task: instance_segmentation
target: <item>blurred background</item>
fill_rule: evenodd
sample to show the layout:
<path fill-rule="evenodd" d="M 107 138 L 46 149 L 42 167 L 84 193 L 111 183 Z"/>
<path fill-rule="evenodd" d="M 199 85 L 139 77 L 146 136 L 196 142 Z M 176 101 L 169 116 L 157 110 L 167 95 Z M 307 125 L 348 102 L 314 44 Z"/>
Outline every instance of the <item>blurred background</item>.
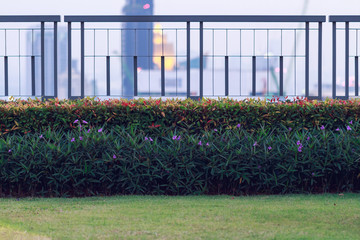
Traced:
<path fill-rule="evenodd" d="M 252 56 L 256 56 L 256 95 L 268 97 L 279 94 L 279 56 L 284 56 L 284 94 L 290 96 L 300 96 L 305 94 L 305 23 L 204 23 L 204 97 L 224 96 L 225 55 L 229 57 L 229 96 L 251 96 L 252 66 Z M 106 96 L 106 55 L 111 57 L 111 96 L 132 98 L 133 91 L 132 56 L 138 56 L 138 87 L 139 96 L 160 96 L 161 56 L 165 56 L 165 81 L 166 97 L 186 97 L 186 23 L 155 23 L 85 23 L 85 96 Z M 0 15 L 61 15 L 63 20 L 63 15 L 328 15 L 355 15 L 360 13 L 360 5 L 357 0 L 254 0 L 250 1 L 236 0 L 181 0 L 109 0 L 97 1 L 75 0 L 50 1 L 40 0 L 14 0 L 1 4 Z M 31 96 L 31 71 L 30 56 L 36 56 L 36 96 L 41 93 L 40 52 L 40 24 L 28 23 L 0 23 L 0 66 L 5 65 L 2 56 L 9 56 L 9 96 Z M 58 33 L 58 96 L 66 99 L 68 86 L 67 79 L 67 23 L 60 22 Z M 331 23 L 323 23 L 323 96 L 331 96 L 332 70 L 332 46 Z M 45 34 L 45 91 L 48 96 L 54 96 L 53 39 L 52 24 L 47 22 Z M 191 96 L 199 96 L 199 23 L 191 23 Z M 72 96 L 80 96 L 80 24 L 74 22 L 72 33 Z M 310 95 L 317 95 L 317 49 L 318 43 L 317 24 L 313 23 L 310 27 Z M 355 66 L 353 56 L 358 56 L 358 46 L 359 40 L 358 25 L 352 24 L 350 34 L 350 95 L 354 95 Z M 345 78 L 345 54 L 344 47 L 337 47 L 337 95 L 344 95 Z M 339 24 L 337 45 L 344 46 L 344 26 Z M 0 67 L 0 86 L 4 84 L 4 69 Z M 1 86 L 0 95 L 4 95 L 4 90 Z"/>

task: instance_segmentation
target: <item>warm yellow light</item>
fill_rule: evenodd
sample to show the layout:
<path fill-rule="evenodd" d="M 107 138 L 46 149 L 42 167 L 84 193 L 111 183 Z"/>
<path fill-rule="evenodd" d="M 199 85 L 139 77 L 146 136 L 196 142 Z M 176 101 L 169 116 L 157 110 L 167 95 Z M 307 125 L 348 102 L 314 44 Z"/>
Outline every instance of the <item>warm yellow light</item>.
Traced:
<path fill-rule="evenodd" d="M 170 71 L 174 69 L 175 65 L 175 58 L 173 57 L 165 57 L 164 63 L 165 65 L 165 69 L 166 71 Z M 161 69 L 161 58 L 159 57 L 153 57 L 153 63 L 157 66 L 158 66 L 159 69 Z"/>

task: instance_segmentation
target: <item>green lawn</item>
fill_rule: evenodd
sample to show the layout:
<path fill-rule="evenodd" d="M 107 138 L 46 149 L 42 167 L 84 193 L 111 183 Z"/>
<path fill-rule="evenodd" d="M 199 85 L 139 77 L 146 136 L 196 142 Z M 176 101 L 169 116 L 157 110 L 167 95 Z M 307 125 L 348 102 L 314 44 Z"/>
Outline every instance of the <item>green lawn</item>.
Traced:
<path fill-rule="evenodd" d="M 273 196 L 236 197 L 226 196 L 194 196 L 178 197 L 156 196 L 130 196 L 65 199 L 0 199 L 0 239 L 360 239 L 360 194 L 328 195 L 295 195 Z"/>

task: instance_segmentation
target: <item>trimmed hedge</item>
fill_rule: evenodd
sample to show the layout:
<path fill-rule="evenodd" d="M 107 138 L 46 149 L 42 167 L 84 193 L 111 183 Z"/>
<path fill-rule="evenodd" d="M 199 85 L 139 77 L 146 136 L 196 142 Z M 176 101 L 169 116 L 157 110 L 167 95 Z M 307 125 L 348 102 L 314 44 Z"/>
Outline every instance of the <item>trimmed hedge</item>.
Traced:
<path fill-rule="evenodd" d="M 184 100 L 168 100 L 164 101 L 151 99 L 149 100 L 141 99 L 129 101 L 125 100 L 118 100 L 98 101 L 93 98 L 88 98 L 81 100 L 52 100 L 43 102 L 39 99 L 26 101 L 22 100 L 11 102 L 0 101 L 0 135 L 15 132 L 23 134 L 43 132 L 49 127 L 53 130 L 61 129 L 66 132 L 76 128 L 73 124 L 75 119 L 87 120 L 95 126 L 104 126 L 109 129 L 118 126 L 125 126 L 128 132 L 140 130 L 148 134 L 159 136 L 166 136 L 172 131 L 181 131 L 191 134 L 200 134 L 215 128 L 234 129 L 239 124 L 248 131 L 258 131 L 263 127 L 278 133 L 290 128 L 295 130 L 304 129 L 318 129 L 323 125 L 328 129 L 334 130 L 351 120 L 357 121 L 360 117 L 360 100 L 345 101 L 328 99 L 324 102 L 310 101 L 298 98 L 291 101 L 281 102 L 274 98 L 270 101 L 249 99 L 242 101 L 237 101 L 229 99 L 214 100 L 206 99 L 200 101 Z"/>
<path fill-rule="evenodd" d="M 0 138 L 0 196 L 78 196 L 128 194 L 159 194 L 176 195 L 199 194 L 235 194 L 321 193 L 325 192 L 360 191 L 360 153 L 359 122 L 354 122 L 343 126 L 337 131 L 330 131 L 328 128 L 296 131 L 287 129 L 280 134 L 265 128 L 251 134 L 239 126 L 231 130 L 221 128 L 200 134 L 172 132 L 166 136 L 149 135 L 146 131 L 141 130 L 129 132 L 126 127 L 89 127 L 86 122 L 78 121 L 72 124 L 76 126 L 74 131 L 68 132 L 60 130 L 54 131 L 50 129 L 41 133 L 30 133 L 26 135 L 9 133 Z"/>

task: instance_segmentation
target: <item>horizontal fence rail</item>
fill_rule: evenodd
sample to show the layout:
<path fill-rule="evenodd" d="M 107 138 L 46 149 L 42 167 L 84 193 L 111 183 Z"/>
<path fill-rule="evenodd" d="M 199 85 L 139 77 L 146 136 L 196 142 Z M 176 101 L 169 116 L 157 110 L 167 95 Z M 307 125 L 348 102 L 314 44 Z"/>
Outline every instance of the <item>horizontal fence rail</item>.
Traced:
<path fill-rule="evenodd" d="M 68 98 L 83 98 L 87 96 L 120 97 L 130 98 L 137 97 L 163 97 L 176 96 L 196 99 L 204 97 L 220 97 L 289 96 L 302 96 L 312 99 L 322 99 L 324 94 L 323 89 L 323 25 L 327 16 L 311 15 L 304 16 L 296 15 L 202 15 L 198 16 L 184 15 L 169 15 L 127 16 L 123 15 L 89 16 L 83 15 L 63 16 L 67 27 L 61 29 L 63 36 L 58 36 L 58 27 L 61 17 L 57 15 L 0 15 L 0 48 L 4 49 L 0 54 L 1 87 L 0 97 L 19 96 L 54 98 L 59 96 L 58 84 L 64 87 Z M 360 22 L 360 15 L 336 15 L 328 17 L 332 27 L 332 79 L 331 92 L 332 98 L 349 99 L 350 96 L 359 96 L 359 56 L 358 51 L 360 26 L 355 25 Z M 20 73 L 24 66 L 20 66 L 20 59 L 28 60 L 26 76 L 26 88 L 30 94 L 22 94 L 20 88 Z M 16 83 L 14 71 L 14 59 L 18 59 L 19 93 L 15 95 L 13 90 Z M 165 32 L 173 34 L 176 40 L 172 39 L 173 50 L 169 52 Z M 36 27 L 1 26 L 10 23 L 20 24 L 35 23 L 40 25 Z M 27 52 L 20 50 L 24 32 L 28 33 L 27 40 Z M 276 45 L 281 49 L 272 52 L 271 36 L 278 34 Z M 96 71 L 105 73 L 101 84 L 97 83 Z M 177 24 L 176 27 L 152 26 L 156 23 Z M 291 35 L 293 50 L 283 50 L 287 44 Z M 109 46 L 116 45 L 117 40 L 121 51 L 111 51 Z M 339 50 L 346 52 L 344 61 L 339 61 Z M 18 52 L 7 50 L 17 42 Z M 338 39 L 339 32 L 344 32 L 344 42 Z M 101 94 L 96 94 L 97 84 L 101 85 Z M 90 80 L 93 84 L 93 93 L 89 94 Z M 105 50 L 97 51 L 97 45 L 103 45 Z M 232 24 L 244 24 L 240 27 L 228 27 Z M 52 94 L 47 94 L 46 86 L 51 88 Z M 123 25 L 120 27 L 112 27 L 115 22 Z M 315 84 L 317 90 L 310 89 L 310 84 Z M 338 69 L 338 64 L 344 64 L 344 68 Z M 290 85 L 289 78 L 293 79 L 294 86 Z M 18 39 L 13 42 L 15 32 Z M 237 44 L 237 50 L 230 49 Z M 216 51 L 219 46 L 224 50 Z M 79 45 L 79 51 L 73 45 Z M 80 67 L 77 71 L 77 59 Z M 80 90 L 74 95 L 74 89 Z M 150 80 L 157 84 L 151 85 Z M 115 37 L 119 32 L 121 37 Z M 344 95 L 339 92 L 340 87 Z M 158 47 L 155 52 L 155 43 Z"/>
<path fill-rule="evenodd" d="M 31 66 L 31 74 L 30 72 L 31 80 L 31 92 L 30 96 L 36 96 L 36 77 L 35 70 L 37 66 L 36 63 L 36 58 L 40 57 L 41 91 L 40 96 L 46 98 L 57 98 L 57 25 L 60 20 L 60 15 L 21 15 L 13 16 L 15 15 L 8 16 L 0 15 L 0 23 L 40 23 L 40 29 L 32 28 L 5 28 L 0 30 L 4 30 L 4 39 L 5 51 L 3 56 L 2 56 L 4 64 L 4 96 L 6 97 L 10 95 L 9 88 L 9 75 L 12 73 L 8 71 L 11 67 L 9 59 L 12 58 L 19 58 L 19 74 L 21 70 L 20 67 L 20 58 L 30 58 Z M 46 47 L 45 40 L 45 30 L 46 32 L 45 23 L 52 22 L 54 27 L 52 28 L 54 36 L 53 48 L 54 60 L 54 96 L 45 96 L 45 48 Z M 33 49 L 34 45 L 33 40 L 34 31 L 40 30 L 40 55 L 35 55 L 33 50 L 30 55 L 24 55 L 20 54 L 20 32 L 25 30 L 32 31 L 32 37 L 31 44 Z M 7 40 L 7 31 L 18 31 L 19 53 L 18 55 L 12 55 L 7 53 L 7 43 L 9 46 L 9 42 L 13 41 L 13 39 Z M 19 90 L 20 88 L 20 73 L 19 75 Z"/>

